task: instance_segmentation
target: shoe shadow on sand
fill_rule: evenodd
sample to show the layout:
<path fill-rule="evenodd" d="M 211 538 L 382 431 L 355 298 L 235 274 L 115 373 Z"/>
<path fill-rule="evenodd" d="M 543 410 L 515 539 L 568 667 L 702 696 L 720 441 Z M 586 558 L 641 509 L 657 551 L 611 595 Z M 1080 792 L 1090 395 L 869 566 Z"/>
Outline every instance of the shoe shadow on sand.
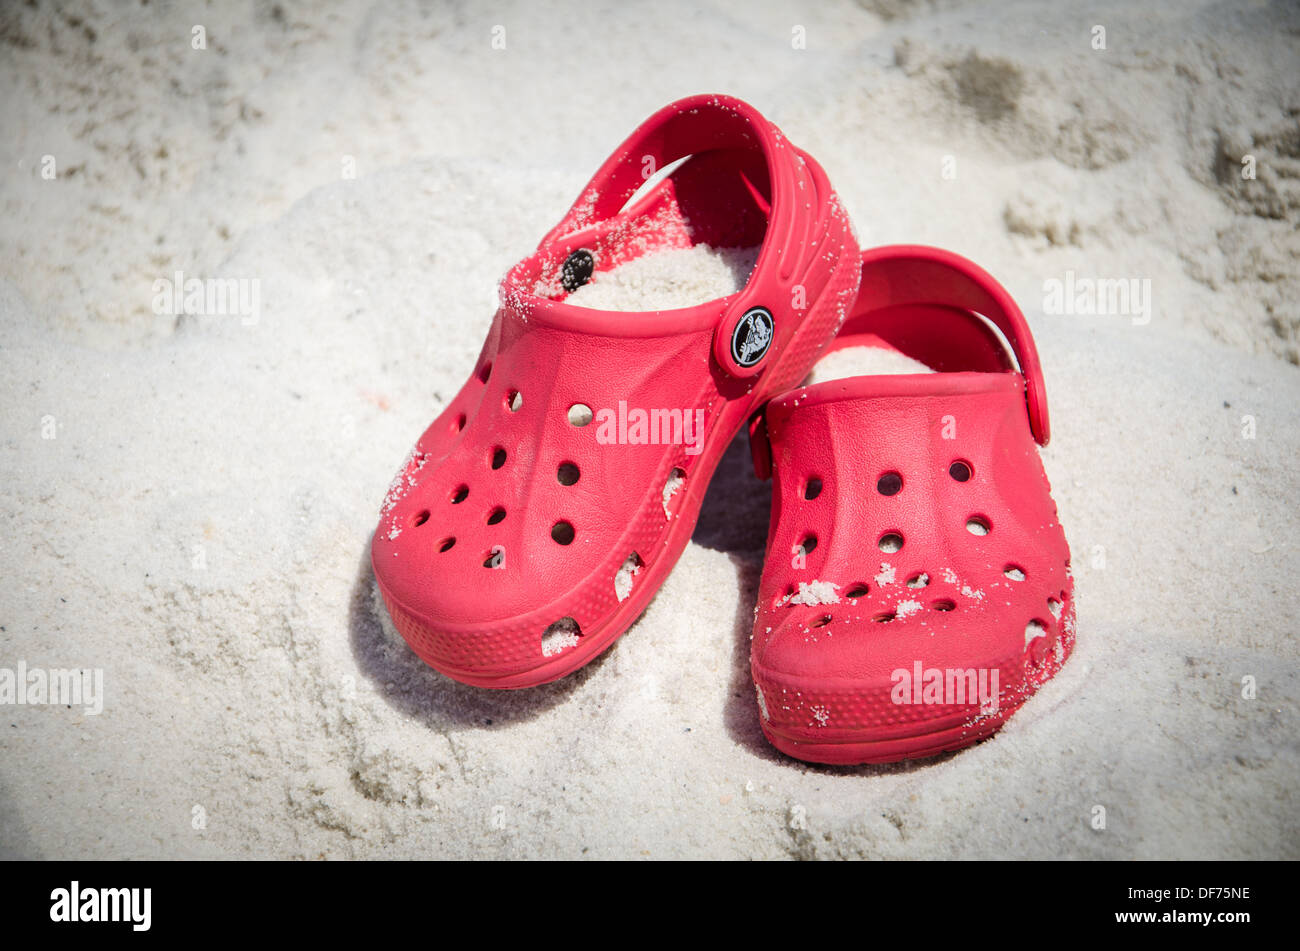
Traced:
<path fill-rule="evenodd" d="M 385 610 L 377 601 L 368 543 L 358 568 L 349 603 L 349 629 L 352 651 L 362 673 L 378 685 L 385 700 L 396 710 L 442 732 L 449 728 L 484 728 L 532 719 L 568 699 L 603 663 L 608 651 L 576 672 L 550 684 L 515 690 L 496 690 L 463 685 L 426 665 L 395 632 L 387 633 L 378 613 Z"/>

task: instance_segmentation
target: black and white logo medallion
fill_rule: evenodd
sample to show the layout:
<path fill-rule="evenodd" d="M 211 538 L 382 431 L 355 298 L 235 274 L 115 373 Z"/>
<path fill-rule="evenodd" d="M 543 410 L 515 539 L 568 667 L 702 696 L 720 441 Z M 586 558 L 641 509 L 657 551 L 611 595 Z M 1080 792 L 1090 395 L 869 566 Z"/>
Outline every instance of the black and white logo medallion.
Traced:
<path fill-rule="evenodd" d="M 774 321 L 771 312 L 763 307 L 754 307 L 745 312 L 734 328 L 731 341 L 731 356 L 737 365 L 747 368 L 756 365 L 767 353 L 774 335 Z"/>

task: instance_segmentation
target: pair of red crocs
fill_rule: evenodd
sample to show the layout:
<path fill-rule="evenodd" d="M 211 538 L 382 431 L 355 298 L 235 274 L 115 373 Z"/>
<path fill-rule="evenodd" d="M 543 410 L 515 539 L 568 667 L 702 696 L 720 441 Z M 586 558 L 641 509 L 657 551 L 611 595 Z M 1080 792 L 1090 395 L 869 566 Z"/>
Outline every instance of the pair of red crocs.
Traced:
<path fill-rule="evenodd" d="M 752 670 L 763 732 L 778 749 L 799 759 L 829 763 L 886 762 L 960 748 L 994 732 L 1067 658 L 1075 638 L 1069 553 L 1035 446 L 1048 440 L 1047 406 L 1038 357 L 1024 318 L 1005 290 L 971 262 L 938 249 L 899 246 L 860 253 L 844 210 L 819 165 L 748 104 L 716 95 L 682 100 L 651 116 L 602 166 L 565 217 L 502 282 L 498 312 L 470 379 L 418 441 L 382 506 L 371 554 L 378 585 L 397 629 L 425 662 L 456 680 L 483 687 L 522 688 L 554 681 L 592 660 L 635 622 L 687 545 L 718 460 L 739 429 L 748 425 L 756 472 L 775 477 L 771 523 L 752 641 Z M 759 248 L 757 262 L 741 291 L 697 306 L 650 312 L 600 311 L 566 302 L 577 288 L 645 255 L 697 246 Z M 827 349 L 863 345 L 899 352 L 940 372 L 860 377 L 798 386 Z"/>

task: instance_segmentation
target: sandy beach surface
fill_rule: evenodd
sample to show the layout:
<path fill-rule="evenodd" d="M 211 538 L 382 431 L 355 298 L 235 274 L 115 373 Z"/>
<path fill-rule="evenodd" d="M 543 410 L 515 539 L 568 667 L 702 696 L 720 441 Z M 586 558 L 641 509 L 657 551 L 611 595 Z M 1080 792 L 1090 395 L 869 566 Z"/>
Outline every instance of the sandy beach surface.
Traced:
<path fill-rule="evenodd" d="M 102 670 L 102 707 L 0 704 L 0 857 L 1300 858 L 1300 650 L 1297 643 L 1300 468 L 1300 9 L 1291 3 L 1059 4 L 872 1 L 854 4 L 346 3 L 320 13 L 288 4 L 4 5 L 0 21 L 0 667 Z M 743 440 L 728 450 L 685 556 L 639 622 L 601 659 L 555 685 L 507 694 L 459 685 L 424 666 L 390 628 L 368 564 L 368 543 L 386 487 L 410 445 L 468 375 L 495 308 L 496 282 L 557 220 L 610 149 L 661 104 L 697 92 L 727 92 L 752 102 L 822 162 L 853 217 L 862 244 L 935 243 L 971 257 L 1003 281 L 1025 309 L 1043 357 L 1054 430 L 1043 457 L 1075 559 L 1079 641 L 1072 661 L 995 738 L 960 753 L 898 766 L 820 769 L 780 756 L 762 738 L 748 668 L 749 628 L 763 554 L 770 488 L 754 478 Z M 256 312 L 202 317 L 155 313 L 155 283 L 177 274 L 256 287 Z M 1093 278 L 1137 282 L 1125 313 L 1061 313 L 1052 288 Z"/>

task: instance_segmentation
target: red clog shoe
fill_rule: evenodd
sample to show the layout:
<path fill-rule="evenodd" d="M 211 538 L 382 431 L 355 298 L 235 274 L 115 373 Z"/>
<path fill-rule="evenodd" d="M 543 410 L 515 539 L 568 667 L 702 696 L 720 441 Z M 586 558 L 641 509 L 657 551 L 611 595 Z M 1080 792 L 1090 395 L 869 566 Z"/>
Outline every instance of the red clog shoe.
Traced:
<path fill-rule="evenodd" d="M 673 103 L 649 118 L 602 166 L 559 225 L 502 280 L 499 308 L 470 379 L 420 438 L 385 499 L 370 553 L 378 585 L 396 627 L 422 660 L 456 680 L 485 687 L 520 688 L 555 680 L 589 662 L 629 627 L 664 581 L 691 535 L 705 491 L 725 447 L 768 398 L 801 380 L 838 330 L 858 285 L 858 252 L 847 217 L 820 167 L 751 106 L 726 96 L 700 96 Z M 647 254 L 698 245 L 760 248 L 752 275 L 738 293 L 681 309 L 639 313 L 592 310 L 565 300 L 591 278 Z M 689 159 L 648 190 L 646 173 Z"/>
<path fill-rule="evenodd" d="M 866 345 L 898 351 L 940 372 L 863 376 L 796 388 L 770 401 L 762 425 L 751 433 L 756 467 L 774 476 L 773 507 L 750 658 L 764 733 L 778 749 L 798 759 L 833 764 L 875 763 L 922 757 L 963 747 L 991 734 L 1066 661 L 1074 644 L 1075 619 L 1069 551 L 1036 447 L 1049 440 L 1048 415 L 1039 357 L 1022 314 L 1005 290 L 973 263 L 937 248 L 883 247 L 862 254 L 859 296 L 833 348 Z M 1011 346 L 1009 353 L 989 322 Z"/>

